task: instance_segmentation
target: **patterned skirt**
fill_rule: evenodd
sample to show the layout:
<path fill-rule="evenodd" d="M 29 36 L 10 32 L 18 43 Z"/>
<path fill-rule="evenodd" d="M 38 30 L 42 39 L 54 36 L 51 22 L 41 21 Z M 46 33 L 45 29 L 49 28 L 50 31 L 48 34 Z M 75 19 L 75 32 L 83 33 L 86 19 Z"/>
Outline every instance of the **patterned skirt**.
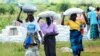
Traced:
<path fill-rule="evenodd" d="M 94 24 L 90 25 L 90 37 L 91 39 L 95 39 L 99 37 L 98 25 L 97 24 Z"/>
<path fill-rule="evenodd" d="M 83 51 L 82 39 L 82 35 L 80 31 L 75 30 L 71 30 L 70 33 L 70 39 L 71 47 L 73 51 L 73 54 L 77 55 L 78 54 L 82 51 Z"/>

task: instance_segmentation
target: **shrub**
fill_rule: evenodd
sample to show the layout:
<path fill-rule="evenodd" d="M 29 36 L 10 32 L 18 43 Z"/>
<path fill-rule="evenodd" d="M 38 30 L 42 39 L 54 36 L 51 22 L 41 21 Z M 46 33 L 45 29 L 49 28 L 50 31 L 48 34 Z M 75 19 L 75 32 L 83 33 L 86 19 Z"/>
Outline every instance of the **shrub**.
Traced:
<path fill-rule="evenodd" d="M 14 14 L 15 12 L 15 8 L 12 6 L 10 6 L 8 13 L 10 14 Z"/>
<path fill-rule="evenodd" d="M 11 4 L 13 5 L 7 4 L 0 4 L 0 14 L 7 14 L 5 13 L 14 14 L 15 12 L 15 5 Z"/>
<path fill-rule="evenodd" d="M 69 4 L 67 3 L 62 3 L 57 6 L 59 10 L 60 11 L 64 11 L 69 8 Z"/>

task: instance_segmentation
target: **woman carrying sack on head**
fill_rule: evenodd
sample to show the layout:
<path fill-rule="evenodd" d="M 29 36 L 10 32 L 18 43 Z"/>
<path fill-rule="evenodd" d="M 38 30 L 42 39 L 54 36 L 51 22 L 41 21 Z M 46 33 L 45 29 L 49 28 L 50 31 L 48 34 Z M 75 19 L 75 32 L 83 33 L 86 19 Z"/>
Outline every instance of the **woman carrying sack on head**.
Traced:
<path fill-rule="evenodd" d="M 17 21 L 21 22 L 23 25 L 22 26 L 26 28 L 27 32 L 27 34 L 26 38 L 24 42 L 24 46 L 26 50 L 25 56 L 39 56 L 39 48 L 40 42 L 38 37 L 38 33 L 39 33 L 41 37 L 42 37 L 42 36 L 39 25 L 38 24 L 36 20 L 35 22 L 35 19 L 33 15 L 34 13 L 34 9 L 33 11 L 31 10 L 30 12 L 30 8 L 29 10 L 26 6 L 26 8 L 22 9 L 24 8 L 21 9 L 26 13 L 27 13 L 27 18 L 25 20 L 25 22 L 24 22 L 18 18 Z"/>
<path fill-rule="evenodd" d="M 27 35 L 26 39 L 24 43 L 25 48 L 27 49 L 31 49 L 33 51 L 33 55 L 35 56 L 39 56 L 38 51 L 39 40 L 38 37 L 38 32 L 40 31 L 39 24 L 38 26 L 37 22 L 35 22 L 34 18 L 32 13 L 29 13 L 27 19 L 26 20 L 27 24 L 26 22 L 25 26 L 27 29 Z"/>
<path fill-rule="evenodd" d="M 81 21 L 76 19 L 77 15 L 78 14 L 74 13 L 72 15 L 71 13 L 70 20 L 69 20 L 65 22 L 64 21 L 64 17 L 63 15 L 62 23 L 60 24 L 65 25 L 71 26 L 70 27 L 70 39 L 71 47 L 73 52 L 73 56 L 80 56 L 81 55 L 81 51 L 83 51 L 82 37 L 82 34 L 80 30 L 80 25 L 86 22 Z M 85 20 L 87 23 L 87 20 L 84 12 L 83 15 L 85 16 Z"/>
<path fill-rule="evenodd" d="M 47 56 L 56 56 L 56 41 L 55 36 L 58 35 L 57 29 L 55 25 L 54 23 L 53 25 L 52 18 L 53 17 L 46 17 L 46 23 L 41 24 L 40 26 L 42 33 L 43 31 L 44 37 L 44 42 L 43 40 L 45 54 Z M 39 21 L 38 20 L 38 22 L 39 22 Z"/>

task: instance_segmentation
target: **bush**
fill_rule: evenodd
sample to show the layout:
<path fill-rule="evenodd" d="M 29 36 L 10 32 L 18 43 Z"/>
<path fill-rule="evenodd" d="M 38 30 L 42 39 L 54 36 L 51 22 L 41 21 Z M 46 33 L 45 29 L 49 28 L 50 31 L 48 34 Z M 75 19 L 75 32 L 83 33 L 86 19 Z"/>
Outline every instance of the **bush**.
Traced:
<path fill-rule="evenodd" d="M 10 14 L 14 14 L 15 12 L 15 8 L 12 6 L 10 6 L 8 13 Z"/>
<path fill-rule="evenodd" d="M 4 18 L 3 17 L 0 21 L 0 33 L 2 29 L 6 27 L 5 26 L 9 24 L 9 20 Z"/>
<path fill-rule="evenodd" d="M 69 8 L 69 4 L 67 3 L 62 3 L 57 6 L 59 10 L 60 11 L 64 11 Z"/>
<path fill-rule="evenodd" d="M 15 12 L 15 6 L 14 5 L 6 4 L 0 4 L 0 14 L 7 14 L 5 13 L 14 14 Z"/>
<path fill-rule="evenodd" d="M 6 12 L 6 11 L 4 8 L 0 8 L 0 14 L 5 14 Z"/>
<path fill-rule="evenodd" d="M 7 10 L 6 6 L 2 5 L 0 5 L 0 14 L 4 14 L 8 11 Z"/>

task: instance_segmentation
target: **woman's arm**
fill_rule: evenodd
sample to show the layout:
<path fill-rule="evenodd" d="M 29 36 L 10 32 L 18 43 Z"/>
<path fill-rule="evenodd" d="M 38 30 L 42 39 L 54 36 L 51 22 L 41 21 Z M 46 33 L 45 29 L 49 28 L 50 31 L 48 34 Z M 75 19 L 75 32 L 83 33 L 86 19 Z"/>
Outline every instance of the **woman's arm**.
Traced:
<path fill-rule="evenodd" d="M 39 19 L 37 20 L 38 24 L 41 18 L 40 16 Z"/>
<path fill-rule="evenodd" d="M 64 21 L 65 15 L 63 15 L 62 18 L 61 25 L 64 25 Z"/>
<path fill-rule="evenodd" d="M 89 22 L 85 14 L 85 12 L 83 12 L 83 14 L 86 24 L 89 25 Z"/>
<path fill-rule="evenodd" d="M 37 22 L 37 24 L 38 32 L 42 40 L 42 44 L 44 42 L 44 38 L 41 31 L 39 24 L 38 24 L 41 18 L 39 18 Z"/>
<path fill-rule="evenodd" d="M 20 11 L 16 20 L 20 22 L 20 23 L 24 23 L 22 22 L 24 21 L 20 20 L 20 16 L 22 12 L 22 8 L 20 8 Z"/>
<path fill-rule="evenodd" d="M 43 38 L 42 32 L 40 31 L 38 31 L 40 36 Z"/>
<path fill-rule="evenodd" d="M 41 30 L 40 32 L 40 28 L 39 24 L 38 24 L 41 18 L 40 16 L 39 19 L 37 21 L 38 26 L 37 27 L 39 28 L 39 32 L 38 30 L 40 36 L 43 37 Z"/>

